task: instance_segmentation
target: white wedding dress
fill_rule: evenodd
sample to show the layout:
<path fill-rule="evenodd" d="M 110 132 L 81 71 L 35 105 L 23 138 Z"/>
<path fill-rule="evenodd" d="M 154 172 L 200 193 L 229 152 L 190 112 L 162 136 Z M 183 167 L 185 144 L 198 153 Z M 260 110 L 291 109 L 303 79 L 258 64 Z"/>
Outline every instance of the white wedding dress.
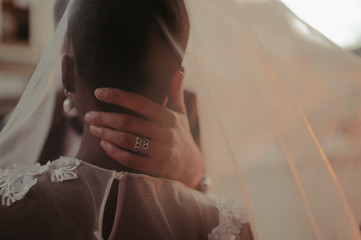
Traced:
<path fill-rule="evenodd" d="M 0 170 L 0 192 L 2 208 L 0 206 L 0 225 L 1 239 L 26 239 L 30 237 L 34 239 L 103 239 L 103 218 L 108 198 L 115 197 L 116 202 L 115 213 L 109 239 L 210 239 L 251 239 L 249 229 L 242 230 L 242 225 L 246 220 L 236 208 L 223 202 L 217 203 L 199 192 L 188 188 L 179 182 L 137 174 L 106 170 L 74 158 L 64 157 L 42 166 L 38 164 L 28 167 Z M 118 189 L 112 197 L 110 193 L 114 180 L 118 180 Z"/>

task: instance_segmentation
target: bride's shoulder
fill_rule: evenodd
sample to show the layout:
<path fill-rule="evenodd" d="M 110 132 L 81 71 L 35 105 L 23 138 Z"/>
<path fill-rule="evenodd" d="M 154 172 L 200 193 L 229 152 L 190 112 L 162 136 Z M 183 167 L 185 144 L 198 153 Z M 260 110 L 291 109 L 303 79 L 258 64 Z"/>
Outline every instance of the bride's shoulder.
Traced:
<path fill-rule="evenodd" d="M 57 183 L 74 180 L 79 178 L 79 173 L 78 169 L 82 162 L 82 161 L 74 158 L 66 157 L 62 157 L 56 160 L 50 161 L 43 166 L 38 163 L 31 165 L 21 165 L 19 166 L 15 165 L 11 168 L 4 169 L 0 169 L 0 193 L 1 205 L 4 207 L 9 207 L 14 203 L 23 199 L 34 186 L 38 187 L 44 185 L 50 186 L 49 183 Z"/>
<path fill-rule="evenodd" d="M 45 165 L 41 165 L 38 163 L 28 166 L 24 165 L 20 166 L 15 165 L 11 168 L 4 169 L 0 169 L 0 189 L 1 205 L 4 207 L 8 207 L 17 201 L 22 200 L 32 187 L 38 183 L 38 180 L 44 173 L 49 172 L 50 174 L 50 180 L 53 182 L 60 182 L 77 178 L 77 174 L 75 173 L 75 169 L 79 166 L 80 162 L 79 160 L 68 158 L 70 159 L 59 159 L 52 162 L 49 162 Z"/>
<path fill-rule="evenodd" d="M 72 158 L 60 158 L 44 165 L 36 164 L 29 166 L 16 166 L 12 168 L 0 170 L 0 199 L 1 203 L 0 210 L 0 225 L 1 239 L 27 239 L 30 235 L 32 239 L 93 239 L 94 227 L 92 223 L 86 224 L 73 224 L 76 223 L 83 223 L 85 219 L 94 219 L 94 200 L 92 196 L 98 194 L 98 192 L 93 191 L 92 185 L 82 172 L 87 171 L 87 166 L 83 166 L 82 161 Z M 19 228 L 23 230 L 18 231 Z"/>

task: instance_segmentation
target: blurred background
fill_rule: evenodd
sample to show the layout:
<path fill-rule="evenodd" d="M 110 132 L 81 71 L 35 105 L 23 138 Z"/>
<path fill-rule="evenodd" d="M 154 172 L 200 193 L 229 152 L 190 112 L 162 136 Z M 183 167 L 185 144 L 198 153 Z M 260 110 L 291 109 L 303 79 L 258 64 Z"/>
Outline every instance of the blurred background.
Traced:
<path fill-rule="evenodd" d="M 42 53 L 51 37 L 54 28 L 53 19 L 53 0 L 0 0 L 0 119 L 2 119 L 7 113 L 13 109 L 33 72 L 40 58 Z"/>
<path fill-rule="evenodd" d="M 0 120 L 13 109 L 33 72 L 40 58 L 42 53 L 51 37 L 54 28 L 53 19 L 53 8 L 54 0 L 0 0 Z M 361 55 L 361 0 L 282 0 L 293 12 L 306 22 L 328 37 L 331 41 L 340 46 Z"/>

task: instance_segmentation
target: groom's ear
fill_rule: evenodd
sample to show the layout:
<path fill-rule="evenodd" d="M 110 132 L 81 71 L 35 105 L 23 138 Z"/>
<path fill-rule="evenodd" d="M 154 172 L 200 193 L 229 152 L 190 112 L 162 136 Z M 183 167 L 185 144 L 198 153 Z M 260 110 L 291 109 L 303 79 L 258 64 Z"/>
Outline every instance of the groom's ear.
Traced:
<path fill-rule="evenodd" d="M 68 55 L 64 55 L 62 59 L 62 81 L 64 88 L 71 92 L 73 92 L 75 91 L 74 82 L 74 62 L 72 58 Z"/>

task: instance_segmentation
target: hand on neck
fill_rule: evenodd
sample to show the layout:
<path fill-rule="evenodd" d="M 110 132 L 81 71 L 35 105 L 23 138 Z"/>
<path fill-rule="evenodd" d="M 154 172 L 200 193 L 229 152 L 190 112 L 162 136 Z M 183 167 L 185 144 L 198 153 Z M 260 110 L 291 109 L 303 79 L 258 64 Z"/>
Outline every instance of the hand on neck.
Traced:
<path fill-rule="evenodd" d="M 100 139 L 92 135 L 89 130 L 89 125 L 85 123 L 84 130 L 82 140 L 79 150 L 76 156 L 76 158 L 89 163 L 106 169 L 120 171 L 130 171 L 128 169 L 109 157 L 102 148 L 100 144 Z"/>

